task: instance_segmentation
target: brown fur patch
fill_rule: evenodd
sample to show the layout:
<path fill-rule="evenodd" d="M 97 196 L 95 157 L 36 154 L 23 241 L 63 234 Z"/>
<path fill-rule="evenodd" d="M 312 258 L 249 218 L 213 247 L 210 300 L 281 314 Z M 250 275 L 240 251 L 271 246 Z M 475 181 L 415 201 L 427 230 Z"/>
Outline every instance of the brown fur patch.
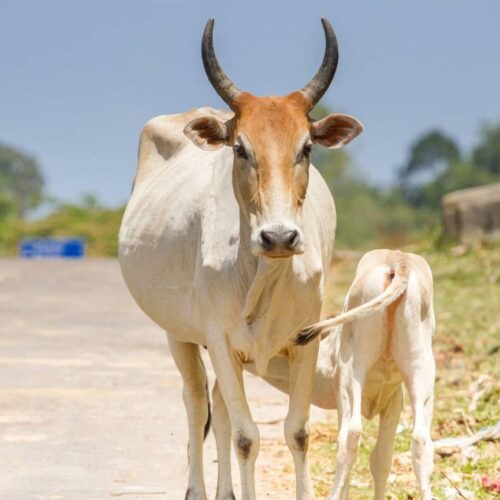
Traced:
<path fill-rule="evenodd" d="M 300 430 L 294 434 L 294 439 L 296 443 L 299 450 L 303 452 L 307 451 L 308 442 L 309 438 L 309 435 L 306 429 L 302 429 Z"/>
<path fill-rule="evenodd" d="M 272 197 L 272 186 L 278 183 L 286 192 L 291 192 L 295 206 L 299 207 L 304 199 L 308 182 L 307 168 L 297 172 L 293 167 L 296 163 L 297 148 L 301 146 L 300 141 L 310 130 L 310 121 L 307 115 L 310 105 L 308 99 L 300 92 L 295 92 L 286 96 L 279 96 L 257 97 L 244 91 L 236 99 L 233 106 L 235 111 L 233 140 L 240 134 L 244 134 L 251 143 L 257 166 L 258 184 L 259 196 L 265 198 L 260 202 L 265 203 L 268 191 Z M 244 194 L 247 199 L 252 199 L 257 194 L 248 192 Z"/>
<path fill-rule="evenodd" d="M 244 459 L 247 459 L 250 453 L 251 448 L 253 444 L 251 440 L 242 434 L 240 433 L 238 437 L 237 443 L 237 447 L 241 455 Z"/>

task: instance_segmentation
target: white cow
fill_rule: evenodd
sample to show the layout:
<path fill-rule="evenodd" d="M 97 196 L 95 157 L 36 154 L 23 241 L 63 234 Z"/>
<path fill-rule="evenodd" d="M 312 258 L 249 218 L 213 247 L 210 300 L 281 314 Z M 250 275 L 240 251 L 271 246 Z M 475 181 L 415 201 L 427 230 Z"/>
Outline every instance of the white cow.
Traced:
<path fill-rule="evenodd" d="M 327 43 L 323 63 L 314 78 L 301 90 L 284 97 L 256 97 L 235 87 L 220 67 L 213 48 L 213 20 L 208 21 L 202 41 L 202 57 L 209 81 L 235 114 L 205 108 L 186 113 L 155 118 L 146 125 L 141 135 L 138 166 L 134 188 L 120 230 L 120 263 L 124 277 L 133 297 L 146 314 L 166 330 L 172 354 L 183 379 L 183 394 L 189 426 L 189 475 L 186 499 L 205 499 L 202 450 L 209 419 L 205 370 L 199 354 L 199 345 L 206 346 L 218 380 L 214 392 L 217 409 L 214 430 L 219 442 L 226 442 L 229 431 L 239 461 L 243 499 L 255 499 L 254 466 L 259 447 L 259 434 L 248 407 L 242 381 L 242 363 L 253 361 L 258 373 L 265 374 L 269 360 L 280 353 L 288 358 L 290 405 L 284 433 L 295 463 L 297 498 L 313 499 L 307 461 L 309 407 L 319 341 L 304 348 L 293 345 L 294 332 L 319 319 L 325 277 L 330 261 L 336 221 L 333 199 L 322 177 L 309 162 L 313 142 L 332 148 L 346 144 L 362 131 L 361 123 L 348 115 L 334 114 L 314 123 L 307 114 L 326 91 L 333 78 L 339 55 L 334 32 L 327 20 L 322 20 Z M 220 459 L 217 499 L 235 498 L 224 458 Z"/>
<path fill-rule="evenodd" d="M 412 449 L 413 463 L 421 494 L 424 499 L 431 499 L 430 478 L 433 468 L 433 447 L 430 430 L 432 416 L 435 364 L 432 352 L 432 341 L 435 327 L 432 273 L 426 261 L 418 255 L 388 250 L 374 250 L 364 255 L 358 266 L 355 279 L 346 297 L 344 311 L 341 315 L 318 323 L 300 333 L 295 341 L 301 346 L 320 336 L 328 336 L 321 342 L 312 399 L 313 404 L 326 409 L 338 408 L 339 426 L 336 474 L 331 499 L 346 499 L 348 494 L 349 475 L 356 456 L 361 427 L 361 414 L 370 419 L 379 414 L 380 420 L 377 442 L 370 459 L 371 470 L 375 484 L 375 499 L 385 499 L 385 487 L 391 466 L 393 442 L 402 407 L 402 382 L 406 385 L 410 395 L 413 416 Z M 265 379 L 284 392 L 289 391 L 288 368 L 283 359 L 277 357 L 270 361 Z M 254 371 L 250 363 L 247 368 Z"/>

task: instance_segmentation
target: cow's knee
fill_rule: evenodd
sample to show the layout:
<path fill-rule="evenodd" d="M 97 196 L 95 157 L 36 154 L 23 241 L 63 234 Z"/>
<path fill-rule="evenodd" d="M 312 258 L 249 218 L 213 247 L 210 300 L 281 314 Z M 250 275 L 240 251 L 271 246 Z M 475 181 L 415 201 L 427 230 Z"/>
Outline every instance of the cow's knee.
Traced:
<path fill-rule="evenodd" d="M 297 448 L 300 451 L 304 452 L 307 450 L 309 441 L 309 433 L 308 431 L 305 427 L 295 432 L 293 437 Z"/>
<path fill-rule="evenodd" d="M 259 444 L 259 435 L 256 425 L 246 427 L 245 429 L 239 429 L 233 439 L 235 447 L 236 452 L 239 458 L 246 460 L 252 459 L 256 457 L 258 452 Z"/>
<path fill-rule="evenodd" d="M 250 455 L 252 447 L 254 443 L 251 439 L 244 434 L 240 433 L 237 439 L 237 441 L 236 445 L 240 456 L 245 459 L 248 459 Z"/>
<path fill-rule="evenodd" d="M 304 422 L 285 422 L 285 437 L 288 447 L 292 450 L 296 450 L 303 453 L 307 452 L 309 442 L 309 438 L 310 434 L 308 424 Z"/>

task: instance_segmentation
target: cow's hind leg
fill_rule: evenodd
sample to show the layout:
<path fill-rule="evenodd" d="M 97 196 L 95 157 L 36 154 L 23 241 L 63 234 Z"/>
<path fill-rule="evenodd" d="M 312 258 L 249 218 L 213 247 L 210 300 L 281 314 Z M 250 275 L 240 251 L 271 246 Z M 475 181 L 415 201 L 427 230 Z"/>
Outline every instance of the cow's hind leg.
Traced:
<path fill-rule="evenodd" d="M 416 372 L 408 377 L 408 390 L 410 394 L 413 419 L 413 425 L 411 446 L 413 465 L 422 498 L 428 500 L 432 498 L 430 481 L 433 469 L 433 459 L 434 449 L 430 430 L 433 410 L 433 400 L 434 378 L 435 367 L 432 355 L 423 364 L 423 369 Z"/>
<path fill-rule="evenodd" d="M 375 486 L 375 500 L 383 500 L 385 497 L 385 490 L 387 479 L 389 475 L 392 463 L 392 452 L 394 439 L 402 408 L 403 400 L 403 394 L 401 385 L 392 397 L 391 397 L 386 406 L 380 415 L 379 427 L 376 445 L 370 456 L 370 467 Z"/>
<path fill-rule="evenodd" d="M 355 376 L 348 367 L 344 367 L 339 374 L 339 391 L 337 404 L 339 412 L 339 428 L 335 480 L 330 499 L 335 500 L 348 498 L 350 472 L 357 456 L 359 441 L 362 429 L 361 414 L 361 400 L 365 374 L 365 370 L 360 370 Z"/>
<path fill-rule="evenodd" d="M 218 473 L 216 500 L 235 500 L 232 483 L 231 462 L 231 424 L 229 418 L 228 412 L 221 393 L 218 381 L 216 379 L 213 391 L 213 405 L 212 426 L 215 436 L 217 451 Z"/>
<path fill-rule="evenodd" d="M 381 350 L 382 338 L 380 334 L 382 326 L 381 317 L 371 317 L 367 319 L 361 319 L 351 326 L 346 325 L 343 330 L 343 340 L 340 357 L 338 361 L 337 398 L 337 404 L 339 415 L 339 429 L 335 481 L 330 499 L 348 499 L 349 478 L 352 467 L 356 459 L 362 427 L 362 413 L 361 408 L 363 391 L 366 375 L 378 358 Z"/>
<path fill-rule="evenodd" d="M 435 371 L 435 364 L 430 343 L 431 333 L 426 331 L 424 324 L 410 330 L 402 320 L 398 330 L 397 346 L 394 350 L 394 357 L 402 374 L 410 396 L 413 419 L 411 446 L 413 465 L 422 498 L 428 500 L 432 498 L 430 481 L 433 469 L 433 446 L 430 429 L 432 420 Z"/>
<path fill-rule="evenodd" d="M 205 368 L 201 358 L 198 345 L 190 343 L 179 342 L 167 333 L 171 353 L 183 379 L 183 398 L 187 414 L 189 435 L 188 450 L 189 471 L 188 484 L 185 500 L 207 500 L 203 474 L 203 443 L 209 429 L 210 421 L 210 413 L 207 386 L 207 378 Z"/>

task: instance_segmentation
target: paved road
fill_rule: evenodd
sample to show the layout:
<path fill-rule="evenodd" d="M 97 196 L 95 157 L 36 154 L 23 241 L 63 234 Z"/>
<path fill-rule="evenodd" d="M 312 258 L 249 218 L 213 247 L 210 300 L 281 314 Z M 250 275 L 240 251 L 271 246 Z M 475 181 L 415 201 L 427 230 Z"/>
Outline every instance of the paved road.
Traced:
<path fill-rule="evenodd" d="M 3 259 L 0 263 L 0 500 L 56 499 L 95 500 L 114 498 L 175 500 L 183 498 L 187 476 L 186 446 L 187 432 L 179 375 L 170 356 L 164 333 L 140 311 L 130 297 L 122 280 L 117 262 L 113 260 L 55 261 L 26 261 Z M 248 394 L 256 421 L 278 420 L 285 416 L 287 398 L 254 377 L 247 376 Z M 215 449 L 213 437 L 209 436 L 206 447 L 206 476 L 209 498 L 214 498 L 216 477 Z M 273 491 L 260 481 L 257 470 L 259 498 L 293 499 L 293 492 Z M 264 438 L 282 434 L 282 424 L 260 426 Z M 261 456 L 257 466 L 265 466 L 267 456 Z M 235 484 L 238 475 L 235 467 Z"/>

